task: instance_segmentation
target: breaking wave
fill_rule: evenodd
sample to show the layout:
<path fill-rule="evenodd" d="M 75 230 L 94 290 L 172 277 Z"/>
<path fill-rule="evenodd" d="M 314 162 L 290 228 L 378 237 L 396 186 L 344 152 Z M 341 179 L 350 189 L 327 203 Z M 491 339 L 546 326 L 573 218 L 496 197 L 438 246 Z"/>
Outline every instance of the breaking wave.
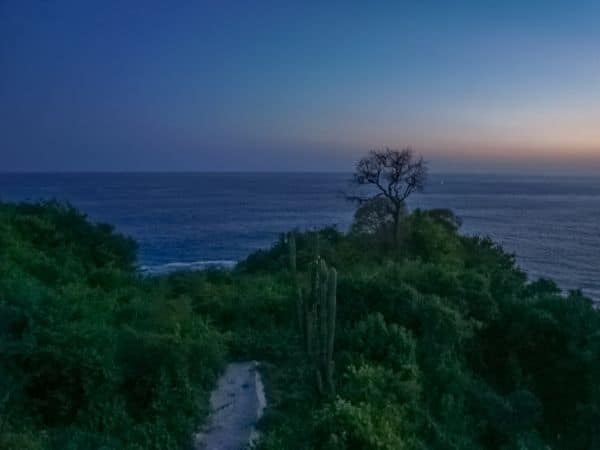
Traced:
<path fill-rule="evenodd" d="M 143 265 L 138 268 L 140 272 L 147 275 L 157 275 L 166 274 L 178 271 L 197 271 L 209 269 L 232 269 L 238 262 L 234 260 L 200 260 L 202 261 L 184 262 L 173 262 L 164 264 L 150 265 Z"/>

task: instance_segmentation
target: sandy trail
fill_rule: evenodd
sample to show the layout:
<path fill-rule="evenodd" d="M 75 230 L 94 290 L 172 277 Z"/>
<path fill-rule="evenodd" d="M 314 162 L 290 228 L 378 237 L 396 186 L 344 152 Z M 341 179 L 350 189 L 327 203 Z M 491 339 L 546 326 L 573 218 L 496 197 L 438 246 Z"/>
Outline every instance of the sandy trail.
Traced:
<path fill-rule="evenodd" d="M 258 436 L 255 427 L 262 414 L 266 404 L 263 385 L 260 374 L 257 368 L 258 364 L 254 361 L 252 362 L 241 362 L 229 364 L 224 373 L 218 380 L 217 386 L 211 395 L 210 403 L 211 407 L 211 412 L 206 425 L 194 437 L 194 450 L 242 450 Z"/>

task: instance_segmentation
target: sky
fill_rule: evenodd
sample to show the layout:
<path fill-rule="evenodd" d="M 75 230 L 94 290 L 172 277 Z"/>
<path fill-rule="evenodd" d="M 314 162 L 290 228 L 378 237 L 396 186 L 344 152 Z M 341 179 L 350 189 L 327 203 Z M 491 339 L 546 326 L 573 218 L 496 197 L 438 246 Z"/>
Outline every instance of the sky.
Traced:
<path fill-rule="evenodd" d="M 600 173 L 600 2 L 554 1 L 355 2 L 153 1 L 52 1 L 0 0 L 0 171 L 349 171 L 360 156 L 372 148 L 410 146 L 429 161 L 432 171 L 475 172 Z"/>

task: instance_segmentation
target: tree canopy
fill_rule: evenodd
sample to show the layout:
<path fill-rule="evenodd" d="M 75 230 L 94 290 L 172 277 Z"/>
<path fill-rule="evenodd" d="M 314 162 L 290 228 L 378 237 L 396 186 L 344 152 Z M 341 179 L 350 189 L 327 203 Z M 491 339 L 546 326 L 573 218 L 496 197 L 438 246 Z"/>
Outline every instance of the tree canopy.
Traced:
<path fill-rule="evenodd" d="M 377 200 L 373 205 L 386 208 L 394 223 L 394 232 L 398 235 L 401 218 L 406 209 L 405 202 L 408 197 L 415 192 L 419 192 L 424 189 L 427 178 L 427 165 L 422 157 L 417 157 L 411 148 L 399 149 L 384 148 L 379 150 L 371 150 L 368 155 L 360 159 L 356 165 L 352 180 L 357 187 L 369 187 L 369 193 L 354 193 L 347 196 L 349 200 L 355 201 L 360 205 Z"/>

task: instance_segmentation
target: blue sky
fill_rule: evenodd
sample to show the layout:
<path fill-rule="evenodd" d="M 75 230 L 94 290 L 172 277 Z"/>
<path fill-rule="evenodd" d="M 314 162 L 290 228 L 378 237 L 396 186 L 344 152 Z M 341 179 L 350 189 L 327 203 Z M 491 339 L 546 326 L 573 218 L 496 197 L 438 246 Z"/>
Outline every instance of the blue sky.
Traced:
<path fill-rule="evenodd" d="M 600 169 L 600 2 L 379 2 L 375 4 L 343 2 L 211 2 L 24 1 L 0 0 L 0 170 L 120 170 L 350 170 L 355 159 L 371 147 L 409 145 L 426 156 L 434 170 L 479 171 L 593 172 Z"/>

